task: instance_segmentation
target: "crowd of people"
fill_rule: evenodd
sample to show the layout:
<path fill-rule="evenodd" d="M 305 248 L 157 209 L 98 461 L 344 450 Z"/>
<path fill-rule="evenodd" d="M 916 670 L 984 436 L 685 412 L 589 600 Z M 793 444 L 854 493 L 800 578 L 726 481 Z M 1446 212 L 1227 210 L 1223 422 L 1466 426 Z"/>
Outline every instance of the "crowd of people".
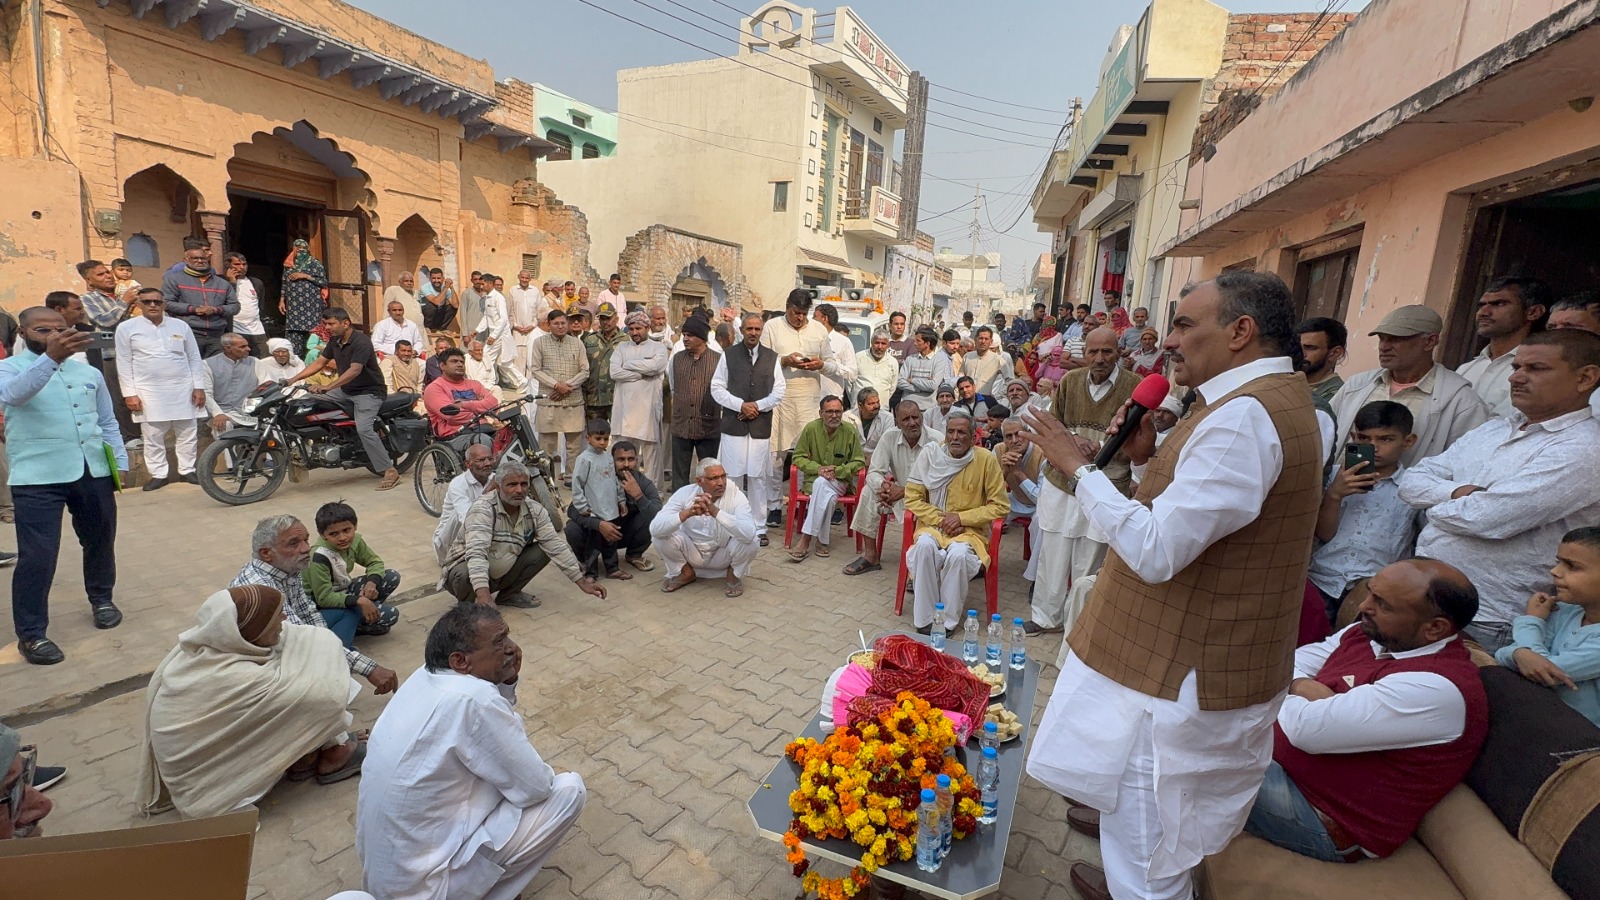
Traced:
<path fill-rule="evenodd" d="M 448 486 L 434 540 L 437 586 L 458 601 L 428 632 L 423 668 L 404 681 L 361 649 L 396 627 L 399 576 L 361 536 L 353 504 L 325 503 L 306 525 L 290 515 L 262 519 L 232 586 L 211 596 L 150 682 L 140 807 L 199 817 L 252 805 L 281 778 L 332 784 L 364 772 L 356 823 L 368 888 L 381 896 L 515 896 L 582 812 L 582 778 L 553 772 L 532 747 L 513 705 L 522 655 L 497 609 L 538 607 L 532 580 L 550 564 L 587 595 L 658 569 L 663 594 L 709 580 L 735 600 L 772 529 L 785 529 L 786 564 L 831 557 L 840 528 L 862 540 L 844 575 L 882 573 L 884 528 L 907 522 L 903 558 L 917 632 L 957 629 L 995 534 L 1027 532 L 1028 636 L 1064 635 L 1060 677 L 1029 756 L 1029 773 L 1075 802 L 1070 824 L 1101 839 L 1105 870 L 1073 868 L 1085 896 L 1188 896 L 1193 865 L 1244 829 L 1317 859 L 1352 861 L 1389 855 L 1466 771 L 1484 738 L 1487 706 L 1468 647 L 1480 649 L 1600 723 L 1600 302 L 1593 294 L 1554 300 L 1535 278 L 1498 278 L 1482 292 L 1475 321 L 1484 351 L 1455 371 L 1435 361 L 1445 323 L 1431 308 L 1402 305 L 1372 329 L 1379 366 L 1343 377 L 1351 337 L 1336 319 L 1295 320 L 1289 292 L 1275 276 L 1233 272 L 1183 290 L 1165 338 L 1113 291 L 1057 320 L 1043 306 L 988 324 L 911 326 L 899 311 L 856 352 L 833 306 L 798 288 L 779 317 L 695 309 L 674 326 L 666 309 L 630 302 L 615 275 L 595 298 L 580 286 L 478 273 L 460 294 L 438 269 L 403 274 L 384 295 L 387 318 L 363 334 L 337 306 L 307 311 L 327 275 L 300 245 L 285 263 L 287 338 L 267 338 L 251 319 L 264 293 L 232 253 L 221 275 L 195 240 L 159 290 L 128 283 L 114 264 L 82 263 L 86 290 L 24 311 L 0 381 L 19 543 L 12 607 L 22 656 L 39 665 L 65 658 L 44 631 L 64 510 L 84 543 L 84 579 L 96 627 L 115 628 L 115 483 L 136 433 L 153 484 L 192 480 L 197 421 L 226 430 L 258 384 L 308 382 L 351 403 L 363 431 L 386 393 L 417 393 L 437 438 L 460 438 L 465 468 Z M 534 429 L 569 490 L 565 526 L 532 493 L 536 474 L 470 426 L 530 393 Z M 1150 373 L 1170 373 L 1181 386 L 1135 425 L 1127 417 L 1135 386 Z M 370 734 L 353 729 L 351 675 L 392 698 Z M 398 479 L 381 446 L 367 449 L 381 490 Z M 1131 433 L 1105 467 L 1093 464 L 1100 443 L 1126 426 Z M 1353 778 L 1375 785 L 1358 798 L 1339 788 Z"/>

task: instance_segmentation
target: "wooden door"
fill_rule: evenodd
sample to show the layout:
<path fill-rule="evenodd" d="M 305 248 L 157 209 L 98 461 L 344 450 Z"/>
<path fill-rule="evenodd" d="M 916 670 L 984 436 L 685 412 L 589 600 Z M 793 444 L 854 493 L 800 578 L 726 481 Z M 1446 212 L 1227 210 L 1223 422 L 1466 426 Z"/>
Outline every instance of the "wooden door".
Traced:
<path fill-rule="evenodd" d="M 357 325 L 368 331 L 374 320 L 365 280 L 367 268 L 365 216 L 358 210 L 322 210 L 317 213 L 316 222 L 328 277 L 328 305 L 343 307 Z"/>

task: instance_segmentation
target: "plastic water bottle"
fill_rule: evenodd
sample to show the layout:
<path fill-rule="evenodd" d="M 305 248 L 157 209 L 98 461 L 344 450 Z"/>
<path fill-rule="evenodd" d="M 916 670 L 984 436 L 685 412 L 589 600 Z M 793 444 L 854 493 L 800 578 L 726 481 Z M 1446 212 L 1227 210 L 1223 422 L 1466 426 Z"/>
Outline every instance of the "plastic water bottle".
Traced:
<path fill-rule="evenodd" d="M 978 786 L 981 792 L 982 812 L 977 821 L 982 824 L 993 824 L 997 819 L 999 771 L 996 749 L 991 747 L 984 747 L 978 771 Z"/>
<path fill-rule="evenodd" d="M 941 774 L 936 778 L 936 801 L 939 814 L 941 846 L 940 851 L 941 860 L 947 856 L 950 850 L 953 838 L 953 798 L 951 790 L 951 782 L 949 776 Z"/>
<path fill-rule="evenodd" d="M 938 870 L 941 861 L 939 853 L 941 842 L 939 816 L 935 791 L 931 789 L 923 789 L 921 793 L 921 801 L 917 811 L 918 825 L 916 843 L 916 864 L 921 871 L 934 872 Z"/>
<path fill-rule="evenodd" d="M 964 625 L 964 634 L 962 655 L 965 663 L 970 666 L 976 664 L 979 660 L 979 643 L 978 638 L 979 626 L 976 610 L 969 610 Z"/>
<path fill-rule="evenodd" d="M 1013 619 L 1010 638 L 1010 668 L 1014 670 L 1021 670 L 1025 668 L 1027 659 L 1026 648 L 1026 633 L 1023 619 L 1019 617 Z"/>
<path fill-rule="evenodd" d="M 944 652 L 946 643 L 945 608 L 942 603 L 936 603 L 934 620 L 930 628 L 930 644 L 933 649 Z"/>
<path fill-rule="evenodd" d="M 997 672 L 1001 670 L 1003 652 L 1001 619 L 998 613 L 991 615 L 991 620 L 987 630 L 987 639 L 985 661 L 991 670 Z"/>
<path fill-rule="evenodd" d="M 998 750 L 999 740 L 997 723 L 990 721 L 985 723 L 980 734 L 980 748 L 986 750 L 991 749 Z"/>

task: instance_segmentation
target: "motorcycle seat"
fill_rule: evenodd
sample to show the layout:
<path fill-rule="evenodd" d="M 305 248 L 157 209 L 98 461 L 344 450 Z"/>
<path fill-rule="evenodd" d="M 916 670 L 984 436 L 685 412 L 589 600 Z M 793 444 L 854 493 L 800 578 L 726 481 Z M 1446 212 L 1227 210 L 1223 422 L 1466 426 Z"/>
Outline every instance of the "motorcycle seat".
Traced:
<path fill-rule="evenodd" d="M 413 407 L 419 398 L 420 394 L 409 392 L 399 392 L 388 396 L 381 405 L 379 411 L 379 416 L 385 416 L 404 411 Z"/>

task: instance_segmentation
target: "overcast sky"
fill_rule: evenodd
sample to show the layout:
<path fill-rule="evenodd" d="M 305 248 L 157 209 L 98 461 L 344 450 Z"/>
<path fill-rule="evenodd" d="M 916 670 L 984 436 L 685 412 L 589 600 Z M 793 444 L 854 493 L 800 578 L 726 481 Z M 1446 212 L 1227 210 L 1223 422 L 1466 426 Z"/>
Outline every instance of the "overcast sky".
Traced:
<path fill-rule="evenodd" d="M 1004 253 L 1003 280 L 1015 287 L 1025 280 L 1037 255 L 1048 249 L 1048 237 L 1037 232 L 1026 207 L 1047 152 L 1075 95 L 1087 102 L 1094 94 L 1100 64 L 1119 24 L 1135 24 L 1148 4 L 1129 0 L 1004 0 L 979 4 L 949 0 L 857 0 L 850 5 L 907 66 L 931 80 L 930 108 L 936 112 L 927 131 L 920 227 L 960 253 L 969 249 L 974 184 L 981 182 L 985 196 L 979 249 Z M 707 58 L 712 54 L 600 11 L 598 6 L 727 56 L 737 52 L 737 22 L 765 3 L 736 0 L 586 0 L 459 0 L 349 0 L 356 5 L 467 54 L 489 60 L 497 77 L 542 83 L 607 109 L 615 106 L 617 70 Z M 1320 12 L 1331 3 L 1337 12 L 1359 12 L 1367 0 L 1219 0 L 1231 12 Z M 665 16 L 664 11 L 721 34 L 721 38 Z M 984 123 L 967 124 L 945 115 Z"/>

